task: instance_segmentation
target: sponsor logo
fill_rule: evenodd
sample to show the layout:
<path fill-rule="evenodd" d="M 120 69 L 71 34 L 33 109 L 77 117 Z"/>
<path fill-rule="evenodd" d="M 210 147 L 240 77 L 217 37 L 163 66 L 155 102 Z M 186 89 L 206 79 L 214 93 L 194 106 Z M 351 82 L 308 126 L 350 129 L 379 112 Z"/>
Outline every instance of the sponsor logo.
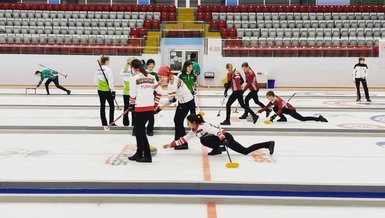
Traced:
<path fill-rule="evenodd" d="M 47 150 L 30 150 L 22 148 L 9 148 L 11 149 L 1 150 L 0 151 L 0 159 L 5 159 L 21 157 L 24 158 L 30 158 L 43 156 L 49 153 L 49 151 Z"/>
<path fill-rule="evenodd" d="M 253 152 L 252 151 L 251 155 L 255 162 L 262 163 L 272 163 L 273 161 L 270 155 L 269 155 L 262 151 L 258 150 Z"/>
<path fill-rule="evenodd" d="M 119 154 L 110 157 L 106 160 L 105 161 L 105 165 L 110 166 L 123 166 L 128 165 L 129 161 L 128 158 L 136 152 L 136 146 L 130 145 L 125 145 Z"/>
<path fill-rule="evenodd" d="M 385 141 L 381 141 L 383 142 L 377 142 L 376 145 L 378 145 L 380 147 L 385 148 Z"/>
<path fill-rule="evenodd" d="M 385 123 L 385 115 L 379 115 L 371 117 L 370 118 L 371 120 L 382 123 Z"/>

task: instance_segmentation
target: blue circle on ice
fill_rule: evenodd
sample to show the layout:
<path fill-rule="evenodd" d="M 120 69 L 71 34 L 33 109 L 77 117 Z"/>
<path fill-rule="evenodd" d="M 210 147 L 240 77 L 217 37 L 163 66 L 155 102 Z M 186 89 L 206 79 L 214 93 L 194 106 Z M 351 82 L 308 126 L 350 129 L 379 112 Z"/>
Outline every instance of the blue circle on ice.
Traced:
<path fill-rule="evenodd" d="M 371 120 L 382 123 L 385 123 L 385 115 L 376 115 L 378 116 L 374 116 L 370 117 Z"/>
<path fill-rule="evenodd" d="M 376 144 L 381 147 L 384 148 L 385 148 L 385 141 L 381 142 L 377 142 Z"/>

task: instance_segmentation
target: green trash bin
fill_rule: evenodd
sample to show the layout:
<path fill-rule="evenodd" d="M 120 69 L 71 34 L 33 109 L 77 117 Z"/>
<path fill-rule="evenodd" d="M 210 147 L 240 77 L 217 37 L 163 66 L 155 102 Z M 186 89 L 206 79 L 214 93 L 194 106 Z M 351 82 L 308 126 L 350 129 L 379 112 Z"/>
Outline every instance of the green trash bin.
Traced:
<path fill-rule="evenodd" d="M 274 89 L 275 85 L 275 80 L 271 79 L 272 80 L 268 80 L 267 88 L 270 89 Z"/>

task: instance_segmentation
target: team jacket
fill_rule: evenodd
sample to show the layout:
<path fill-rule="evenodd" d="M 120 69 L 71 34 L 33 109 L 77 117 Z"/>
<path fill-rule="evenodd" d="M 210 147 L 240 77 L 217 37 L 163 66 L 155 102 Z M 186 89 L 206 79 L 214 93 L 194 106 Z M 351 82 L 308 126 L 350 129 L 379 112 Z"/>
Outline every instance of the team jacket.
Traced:
<path fill-rule="evenodd" d="M 132 71 L 130 70 L 127 71 L 129 72 L 124 72 L 124 69 L 122 69 L 120 73 L 121 76 L 123 81 L 123 95 L 129 95 L 130 85 L 130 80 L 133 75 L 132 76 Z"/>
<path fill-rule="evenodd" d="M 218 136 L 221 140 L 225 139 L 224 133 L 225 134 L 226 133 L 225 130 L 221 129 L 218 128 L 218 127 L 208 123 L 203 123 L 199 125 L 198 125 L 189 131 L 186 135 L 182 137 L 178 140 L 174 141 L 170 143 L 172 147 L 175 147 L 184 144 L 188 141 L 194 137 L 199 137 L 199 138 L 207 136 Z"/>
<path fill-rule="evenodd" d="M 284 102 L 280 97 L 276 96 L 275 95 L 275 100 L 273 102 L 269 102 L 266 106 L 258 111 L 258 113 L 260 113 L 267 110 L 267 109 L 273 105 L 278 109 L 276 113 L 277 117 L 278 116 L 282 114 L 282 110 L 283 106 L 288 109 L 291 110 L 295 110 L 295 108 L 289 103 L 285 104 L 285 100 Z"/>
<path fill-rule="evenodd" d="M 191 73 L 180 73 L 178 76 L 186 85 L 191 92 L 193 91 L 194 86 L 196 82 L 196 78 L 195 74 Z"/>
<path fill-rule="evenodd" d="M 246 77 L 246 85 L 243 90 L 245 91 L 245 90 L 249 89 L 251 91 L 259 90 L 259 85 L 257 81 L 255 73 L 250 69 L 250 72 L 249 73 L 245 73 Z"/>
<path fill-rule="evenodd" d="M 178 102 L 181 103 L 186 103 L 192 100 L 193 100 L 193 96 L 189 89 L 188 89 L 186 85 L 181 79 L 174 75 L 173 78 L 168 86 L 169 91 L 168 95 L 169 99 L 173 99 L 175 97 Z"/>
<path fill-rule="evenodd" d="M 148 71 L 150 75 L 154 76 L 157 82 L 158 80 L 159 82 L 159 78 L 157 72 L 150 72 Z"/>
<path fill-rule="evenodd" d="M 359 63 L 354 66 L 353 75 L 353 81 L 355 81 L 355 78 L 367 78 L 368 73 L 369 69 L 368 71 L 368 66 L 365 64 L 361 64 Z"/>
<path fill-rule="evenodd" d="M 102 68 L 106 77 L 108 81 L 108 85 L 101 69 L 99 67 L 97 70 L 95 76 L 95 82 L 98 86 L 98 90 L 103 91 L 112 91 L 116 90 L 114 88 L 113 77 L 111 68 L 105 65 L 102 65 Z"/>
<path fill-rule="evenodd" d="M 130 84 L 130 104 L 135 105 L 135 112 L 142 112 L 153 111 L 158 105 L 161 95 L 161 89 L 159 84 L 156 80 L 154 76 L 148 74 L 147 77 L 141 73 L 131 77 Z M 154 99 L 154 91 L 157 93 Z"/>
<path fill-rule="evenodd" d="M 230 83 L 231 81 L 232 91 L 237 91 L 242 90 L 241 84 L 242 86 L 242 79 L 243 81 L 241 74 L 235 69 L 231 72 L 227 73 L 227 79 Z"/>
<path fill-rule="evenodd" d="M 49 79 L 54 80 L 57 76 L 58 75 L 54 75 L 54 72 L 56 71 L 52 71 L 48 69 L 43 69 L 41 72 L 39 84 L 37 85 L 40 85 L 44 80 L 48 78 Z"/>

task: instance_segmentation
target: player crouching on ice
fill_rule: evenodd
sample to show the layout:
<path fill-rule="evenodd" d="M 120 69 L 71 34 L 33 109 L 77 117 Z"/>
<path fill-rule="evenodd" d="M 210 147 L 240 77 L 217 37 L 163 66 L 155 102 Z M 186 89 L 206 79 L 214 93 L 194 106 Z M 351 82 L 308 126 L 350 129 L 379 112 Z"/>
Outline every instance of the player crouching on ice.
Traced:
<path fill-rule="evenodd" d="M 224 130 L 217 127 L 211 124 L 205 122 L 200 114 L 196 115 L 191 113 L 187 118 L 187 126 L 191 129 L 188 134 L 182 137 L 178 140 L 172 142 L 163 146 L 166 149 L 172 147 L 177 147 L 181 145 L 186 143 L 195 136 L 200 138 L 200 142 L 205 146 L 214 149 L 207 155 L 217 155 L 222 153 L 222 149 L 221 145 L 225 145 L 235 151 L 242 154 L 246 155 L 254 151 L 259 149 L 264 148 L 268 149 L 270 154 L 274 153 L 275 142 L 271 141 L 260 143 L 254 144 L 249 147 L 245 148 L 234 139 L 232 135 Z"/>
<path fill-rule="evenodd" d="M 307 116 L 305 117 L 298 113 L 294 107 L 289 103 L 288 102 L 284 102 L 280 97 L 276 96 L 274 92 L 269 90 L 266 94 L 266 98 L 270 101 L 265 107 L 259 110 L 257 115 L 258 115 L 264 111 L 268 110 L 269 106 L 274 106 L 272 110 L 276 113 L 270 117 L 270 122 L 273 122 L 276 117 L 278 116 L 281 118 L 276 122 L 287 122 L 287 118 L 283 114 L 287 114 L 298 120 L 303 121 L 311 121 L 324 122 L 328 122 L 328 120 L 321 115 L 319 117 L 315 117 Z"/>

